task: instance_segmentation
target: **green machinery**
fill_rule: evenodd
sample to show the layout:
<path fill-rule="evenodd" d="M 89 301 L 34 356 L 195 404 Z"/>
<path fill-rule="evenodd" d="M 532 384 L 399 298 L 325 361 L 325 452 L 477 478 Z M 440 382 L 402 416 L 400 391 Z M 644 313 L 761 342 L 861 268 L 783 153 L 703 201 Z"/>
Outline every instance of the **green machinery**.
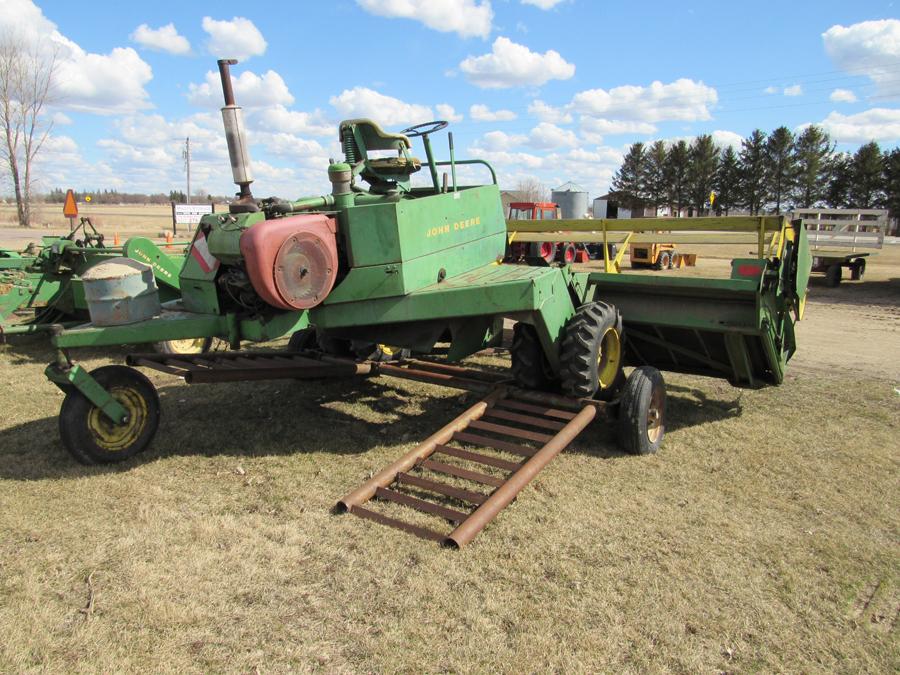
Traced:
<path fill-rule="evenodd" d="M 89 314 L 81 276 L 90 268 L 102 262 L 124 256 L 151 266 L 161 301 L 170 301 L 180 297 L 180 270 L 184 260 L 184 250 L 163 250 L 149 239 L 142 237 L 129 238 L 122 246 L 106 246 L 103 235 L 96 230 L 89 219 L 83 217 L 78 225 L 66 236 L 43 236 L 40 246 L 31 245 L 22 252 L 0 248 L 0 331 L 4 336 L 48 332 L 51 326 L 75 326 L 87 322 Z M 200 348 L 197 344 L 162 342 L 156 346 L 163 351 L 190 352 Z M 9 322 L 10 317 L 23 312 L 30 314 L 28 319 L 14 323 Z"/>
<path fill-rule="evenodd" d="M 159 402 L 151 382 L 136 369 L 109 365 L 89 373 L 69 357 L 71 348 L 216 337 L 233 345 L 291 335 L 291 353 L 313 347 L 334 357 L 372 356 L 376 345 L 390 345 L 429 354 L 437 343 L 449 343 L 448 360 L 458 360 L 500 342 L 504 318 L 515 320 L 511 374 L 519 388 L 562 392 L 566 397 L 608 399 L 618 404 L 623 446 L 637 453 L 655 452 L 663 438 L 665 403 L 663 383 L 657 368 L 721 377 L 740 387 L 780 383 L 795 346 L 793 326 L 802 311 L 810 259 L 802 226 L 777 217 L 728 220 L 727 229 L 752 231 L 771 240 L 771 255 L 735 261 L 730 279 L 662 279 L 621 274 L 575 272 L 571 266 L 523 266 L 502 264 L 508 234 L 494 171 L 484 160 L 457 160 L 449 135 L 449 160 L 436 161 L 430 136 L 448 123 L 430 122 L 393 134 L 366 119 L 346 120 L 338 127 L 344 158 L 328 166 L 331 193 L 288 201 L 255 199 L 240 109 L 234 102 L 229 67 L 234 61 L 219 61 L 226 106 L 222 110 L 234 179 L 241 190 L 228 212 L 203 217 L 179 277 L 181 298 L 164 304 L 160 315 L 128 325 L 55 328 L 53 339 L 59 357 L 45 372 L 66 394 L 59 417 L 63 443 L 80 462 L 106 462 L 126 459 L 149 445 L 158 424 Z M 463 186 L 456 181 L 458 165 L 483 166 L 492 179 L 485 185 Z M 597 229 L 597 221 L 567 221 L 553 224 L 568 231 Z M 423 140 L 425 160 L 413 156 L 411 138 Z M 269 366 L 266 377 L 299 377 Z M 428 185 L 414 186 L 413 176 L 421 170 Z M 625 365 L 638 366 L 627 379 L 622 371 Z"/>

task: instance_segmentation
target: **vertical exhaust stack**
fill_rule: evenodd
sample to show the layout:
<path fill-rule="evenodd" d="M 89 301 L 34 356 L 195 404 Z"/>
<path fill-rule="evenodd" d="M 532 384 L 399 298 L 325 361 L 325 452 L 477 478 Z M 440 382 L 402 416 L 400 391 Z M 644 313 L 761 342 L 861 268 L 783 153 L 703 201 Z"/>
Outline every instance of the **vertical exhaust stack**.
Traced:
<path fill-rule="evenodd" d="M 246 140 L 242 108 L 236 105 L 230 73 L 230 66 L 238 62 L 234 59 L 219 59 L 218 64 L 225 103 L 221 110 L 234 181 L 240 188 L 237 201 L 232 206 L 231 211 L 256 211 L 258 208 L 250 190 L 250 185 L 253 181 L 249 152 Z"/>

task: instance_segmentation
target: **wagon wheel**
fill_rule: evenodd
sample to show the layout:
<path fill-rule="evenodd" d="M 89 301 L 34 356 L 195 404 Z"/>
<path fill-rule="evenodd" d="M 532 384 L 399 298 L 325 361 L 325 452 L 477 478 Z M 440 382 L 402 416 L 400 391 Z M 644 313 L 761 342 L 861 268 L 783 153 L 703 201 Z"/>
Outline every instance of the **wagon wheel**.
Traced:
<path fill-rule="evenodd" d="M 213 338 L 209 337 L 199 337 L 176 340 L 172 340 L 160 341 L 153 344 L 154 350 L 162 354 L 168 354 L 172 355 L 183 354 L 181 355 L 206 353 L 212 347 Z"/>
<path fill-rule="evenodd" d="M 160 406 L 158 394 L 149 379 L 137 370 L 123 366 L 112 365 L 97 368 L 89 374 L 127 411 L 127 419 L 121 424 L 114 423 L 79 391 L 72 389 L 65 397 L 59 415 L 59 429 L 62 442 L 75 459 L 84 464 L 111 463 L 123 461 L 143 451 L 153 439 L 159 424 Z"/>
<path fill-rule="evenodd" d="M 856 259 L 851 267 L 851 280 L 857 281 L 861 281 L 864 276 L 866 267 L 866 263 L 865 259 L 859 258 Z"/>
<path fill-rule="evenodd" d="M 519 386 L 528 389 L 547 389 L 552 387 L 555 382 L 555 378 L 546 357 L 535 328 L 529 324 L 518 322 L 513 329 L 513 339 L 510 350 L 512 375 Z"/>
<path fill-rule="evenodd" d="M 842 270 L 840 264 L 833 264 L 826 269 L 826 286 L 833 288 L 838 286 L 841 282 Z"/>
<path fill-rule="evenodd" d="M 312 326 L 293 332 L 288 343 L 288 351 L 301 351 L 311 349 L 318 349 L 318 345 L 316 337 L 316 329 Z"/>
<path fill-rule="evenodd" d="M 603 399 L 611 399 L 621 386 L 624 378 L 622 370 L 624 358 L 624 336 L 621 316 L 615 306 L 600 302 L 593 302 L 581 306 L 569 321 L 565 329 L 561 350 L 561 376 L 563 389 L 568 395 L 580 398 L 596 397 Z"/>
<path fill-rule="evenodd" d="M 622 391 L 618 421 L 619 442 L 624 450 L 632 454 L 644 455 L 656 453 L 661 445 L 665 431 L 666 417 L 666 398 L 665 383 L 661 374 L 655 367 L 643 366 L 635 369 L 627 379 Z"/>

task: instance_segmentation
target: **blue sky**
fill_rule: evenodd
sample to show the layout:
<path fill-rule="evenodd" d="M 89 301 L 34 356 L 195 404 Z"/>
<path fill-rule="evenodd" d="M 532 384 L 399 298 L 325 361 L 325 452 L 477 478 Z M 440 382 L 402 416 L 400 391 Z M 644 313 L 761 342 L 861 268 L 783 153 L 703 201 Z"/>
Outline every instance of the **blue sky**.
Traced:
<path fill-rule="evenodd" d="M 163 191 L 184 187 L 181 147 L 186 134 L 192 137 L 194 188 L 221 194 L 233 193 L 219 114 L 221 91 L 214 73 L 216 57 L 238 56 L 236 95 L 246 111 L 256 178 L 254 194 L 293 197 L 323 191 L 328 156 L 339 156 L 335 124 L 344 117 L 370 116 L 391 131 L 434 118 L 451 118 L 458 155 L 486 157 L 496 165 L 504 188 L 531 176 L 550 187 L 572 179 L 595 195 L 604 192 L 625 148 L 635 140 L 671 139 L 712 132 L 721 144 L 734 143 L 753 129 L 822 123 L 845 150 L 873 138 L 889 148 L 900 140 L 900 22 L 894 2 L 591 2 L 584 0 L 337 0 L 330 2 L 122 3 L 0 0 L 0 27 L 57 49 L 60 66 L 54 128 L 43 159 L 40 187 L 117 188 L 123 191 Z"/>

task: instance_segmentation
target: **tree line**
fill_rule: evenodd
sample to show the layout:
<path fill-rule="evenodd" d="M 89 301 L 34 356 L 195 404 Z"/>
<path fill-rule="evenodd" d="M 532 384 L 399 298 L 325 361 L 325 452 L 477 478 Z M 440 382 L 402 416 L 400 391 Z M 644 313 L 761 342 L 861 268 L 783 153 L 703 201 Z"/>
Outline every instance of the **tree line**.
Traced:
<path fill-rule="evenodd" d="M 688 208 L 692 215 L 725 214 L 738 209 L 754 215 L 771 212 L 777 214 L 797 208 L 817 207 L 842 208 L 889 208 L 892 217 L 900 217 L 900 148 L 882 151 L 876 142 L 865 143 L 854 153 L 838 152 L 830 136 L 820 127 L 811 124 L 796 135 L 784 125 L 767 134 L 758 129 L 742 140 L 739 152 L 730 146 L 719 148 L 709 134 L 670 143 L 660 140 L 647 144 L 638 142 L 631 145 L 613 179 L 611 194 L 623 205 L 632 209 L 668 207 L 674 213 Z M 714 191 L 715 197 L 711 208 L 708 199 Z"/>
<path fill-rule="evenodd" d="M 92 204 L 153 204 L 186 203 L 186 195 L 184 191 L 173 190 L 168 193 L 155 193 L 151 194 L 120 192 L 115 189 L 85 190 L 74 191 L 76 201 L 84 201 L 85 196 L 90 195 Z M 230 198 L 210 195 L 203 189 L 192 195 L 192 203 L 212 202 L 217 203 L 227 203 Z M 64 203 L 67 191 L 60 188 L 54 188 L 42 198 L 45 203 Z"/>

